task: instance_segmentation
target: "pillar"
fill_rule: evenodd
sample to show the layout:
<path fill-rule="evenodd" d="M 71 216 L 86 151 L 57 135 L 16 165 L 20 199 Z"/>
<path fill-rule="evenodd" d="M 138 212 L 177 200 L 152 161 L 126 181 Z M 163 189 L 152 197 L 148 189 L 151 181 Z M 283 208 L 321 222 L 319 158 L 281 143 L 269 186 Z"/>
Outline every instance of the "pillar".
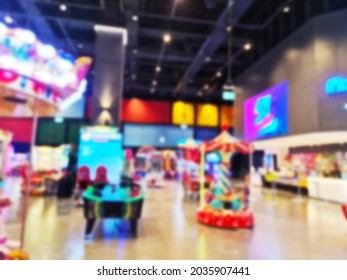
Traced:
<path fill-rule="evenodd" d="M 96 25 L 95 28 L 96 34 L 96 38 L 94 66 L 94 78 L 92 102 L 92 114 L 91 119 L 93 125 L 110 125 L 120 127 L 121 123 L 121 106 L 123 91 L 125 56 L 125 49 L 127 42 L 127 33 L 126 29 L 113 27 Z"/>

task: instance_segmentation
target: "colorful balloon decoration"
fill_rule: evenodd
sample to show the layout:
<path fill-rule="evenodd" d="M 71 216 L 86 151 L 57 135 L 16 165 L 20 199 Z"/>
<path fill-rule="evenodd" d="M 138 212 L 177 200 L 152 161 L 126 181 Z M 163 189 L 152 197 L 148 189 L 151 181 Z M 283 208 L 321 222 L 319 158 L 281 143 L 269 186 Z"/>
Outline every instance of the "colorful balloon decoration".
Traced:
<path fill-rule="evenodd" d="M 77 59 L 70 55 L 38 40 L 32 31 L 18 28 L 9 28 L 0 22 L 0 85 L 12 90 L 35 96 L 36 95 L 45 100 L 57 105 L 65 99 L 76 93 L 81 95 L 86 89 L 86 82 L 85 78 L 91 66 L 92 62 L 91 58 L 87 57 L 81 57 Z"/>

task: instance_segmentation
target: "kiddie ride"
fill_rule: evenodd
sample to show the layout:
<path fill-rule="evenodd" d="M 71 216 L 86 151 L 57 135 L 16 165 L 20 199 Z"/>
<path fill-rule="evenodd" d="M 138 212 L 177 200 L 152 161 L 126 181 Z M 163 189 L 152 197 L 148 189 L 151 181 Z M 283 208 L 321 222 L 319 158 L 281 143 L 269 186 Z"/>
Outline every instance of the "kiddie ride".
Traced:
<path fill-rule="evenodd" d="M 254 218 L 253 213 L 248 209 L 249 201 L 249 194 L 248 181 L 247 179 L 245 188 L 241 190 L 231 187 L 231 183 L 229 175 L 230 163 L 230 157 L 234 151 L 239 151 L 245 153 L 251 153 L 251 145 L 240 142 L 227 133 L 226 129 L 223 129 L 223 132 L 216 138 L 209 142 L 203 143 L 201 147 L 201 170 L 205 163 L 205 153 L 216 152 L 220 153 L 220 157 L 222 161 L 220 164 L 220 177 L 218 183 L 206 190 L 202 182 L 200 192 L 200 208 L 197 214 L 197 220 L 201 223 L 208 225 L 213 226 L 231 229 L 237 229 L 246 228 L 250 229 L 254 227 Z"/>
<path fill-rule="evenodd" d="M 135 238 L 137 235 L 137 222 L 141 215 L 144 195 L 140 185 L 136 184 L 131 178 L 123 176 L 119 185 L 115 185 L 111 184 L 106 181 L 99 181 L 92 185 L 83 193 L 84 207 L 84 215 L 87 220 L 85 232 L 86 238 L 90 238 L 94 226 L 97 219 L 104 219 L 108 218 L 119 219 L 125 219 L 129 220 L 131 233 Z"/>

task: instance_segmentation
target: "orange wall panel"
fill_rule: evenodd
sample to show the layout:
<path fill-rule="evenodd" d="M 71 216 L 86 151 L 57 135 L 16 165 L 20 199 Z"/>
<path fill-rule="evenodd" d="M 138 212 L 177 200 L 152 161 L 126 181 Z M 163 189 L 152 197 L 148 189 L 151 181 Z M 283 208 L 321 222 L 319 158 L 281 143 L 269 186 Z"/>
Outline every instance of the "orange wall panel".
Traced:
<path fill-rule="evenodd" d="M 195 119 L 195 113 L 194 104 L 189 103 L 185 103 L 181 101 L 180 101 L 173 103 L 172 112 L 172 123 L 175 125 L 179 125 L 183 124 L 190 125 L 194 125 Z"/>
<path fill-rule="evenodd" d="M 222 106 L 220 111 L 220 115 L 221 125 L 223 126 L 234 127 L 234 107 L 232 106 Z"/>
<path fill-rule="evenodd" d="M 219 124 L 219 112 L 218 107 L 217 105 L 209 104 L 200 104 L 202 105 L 198 105 L 197 114 L 197 125 L 202 126 L 217 127 Z"/>
<path fill-rule="evenodd" d="M 122 107 L 122 122 L 145 123 L 170 123 L 170 117 L 171 105 L 169 102 L 151 101 L 146 101 L 135 98 L 133 99 L 123 100 Z"/>

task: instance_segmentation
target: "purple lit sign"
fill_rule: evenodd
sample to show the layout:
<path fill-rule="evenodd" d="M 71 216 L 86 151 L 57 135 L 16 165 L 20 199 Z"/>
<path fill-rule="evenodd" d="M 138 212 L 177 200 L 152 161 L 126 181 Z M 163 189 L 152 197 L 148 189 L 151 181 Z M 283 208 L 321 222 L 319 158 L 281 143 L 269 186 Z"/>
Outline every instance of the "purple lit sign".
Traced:
<path fill-rule="evenodd" d="M 289 130 L 288 123 L 288 82 L 283 82 L 245 101 L 244 106 L 245 139 L 248 141 L 284 135 L 288 134 Z"/>

